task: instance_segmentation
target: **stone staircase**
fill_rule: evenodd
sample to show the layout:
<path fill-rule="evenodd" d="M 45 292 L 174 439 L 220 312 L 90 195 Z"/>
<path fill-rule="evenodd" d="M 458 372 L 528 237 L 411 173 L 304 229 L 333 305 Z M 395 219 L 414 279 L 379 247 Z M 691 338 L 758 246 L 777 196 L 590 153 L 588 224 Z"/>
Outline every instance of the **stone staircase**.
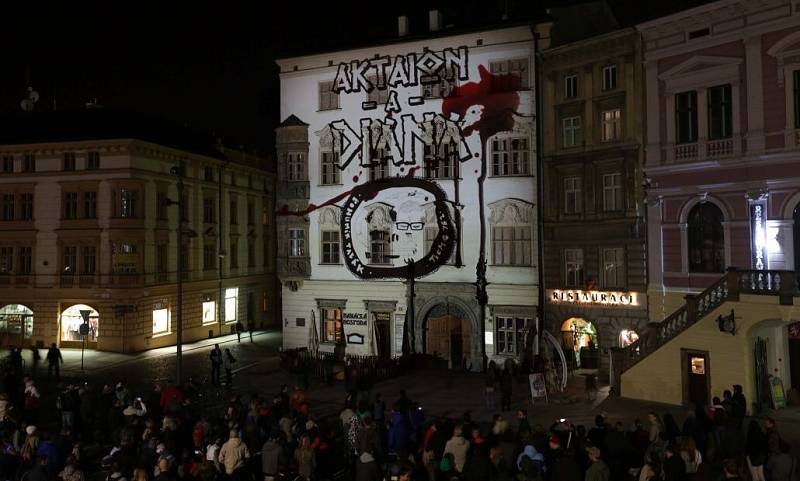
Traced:
<path fill-rule="evenodd" d="M 723 276 L 700 293 L 685 295 L 685 304 L 660 322 L 651 322 L 638 341 L 624 348 L 613 350 L 613 359 L 615 378 L 619 380 L 622 374 L 666 344 L 726 302 L 739 302 L 741 294 L 779 297 L 780 305 L 793 305 L 793 297 L 800 295 L 798 284 L 798 277 L 794 271 L 768 270 L 744 270 L 730 268 Z"/>

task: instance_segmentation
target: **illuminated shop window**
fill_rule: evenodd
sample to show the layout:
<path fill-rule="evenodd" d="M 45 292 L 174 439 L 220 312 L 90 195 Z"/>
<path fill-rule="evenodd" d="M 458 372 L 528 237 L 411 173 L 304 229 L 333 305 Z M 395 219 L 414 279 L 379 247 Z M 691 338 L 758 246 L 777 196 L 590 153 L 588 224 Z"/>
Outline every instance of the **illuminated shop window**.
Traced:
<path fill-rule="evenodd" d="M 238 294 L 238 288 L 227 288 L 225 291 L 225 322 L 227 323 L 236 322 L 237 318 Z"/>

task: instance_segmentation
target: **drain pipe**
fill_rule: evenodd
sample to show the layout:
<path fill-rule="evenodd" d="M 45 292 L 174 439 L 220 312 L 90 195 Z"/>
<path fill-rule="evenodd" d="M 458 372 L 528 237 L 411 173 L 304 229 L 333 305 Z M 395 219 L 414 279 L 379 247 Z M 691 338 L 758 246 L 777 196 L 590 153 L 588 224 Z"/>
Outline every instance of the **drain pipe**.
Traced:
<path fill-rule="evenodd" d="M 544 214 L 543 207 L 543 173 L 542 150 L 543 141 L 542 136 L 542 103 L 543 99 L 542 90 L 540 62 L 539 32 L 534 28 L 534 59 L 535 98 L 536 104 L 535 108 L 536 156 L 536 164 L 537 177 L 536 182 L 537 196 L 537 203 L 536 210 L 538 218 L 536 223 L 537 227 L 538 279 L 538 290 L 537 321 L 535 327 L 536 333 L 532 342 L 532 354 L 537 356 L 539 349 L 538 341 L 545 322 L 545 308 L 546 298 L 544 278 L 544 250 L 543 227 Z"/>
<path fill-rule="evenodd" d="M 226 154 L 225 162 L 218 167 L 218 214 L 217 218 L 218 232 L 218 300 L 216 309 L 217 311 L 217 321 L 219 329 L 219 335 L 222 336 L 223 334 L 224 323 L 222 317 L 222 308 L 224 300 L 223 283 L 223 263 L 225 255 L 223 248 L 223 187 L 223 172 L 230 162 Z"/>

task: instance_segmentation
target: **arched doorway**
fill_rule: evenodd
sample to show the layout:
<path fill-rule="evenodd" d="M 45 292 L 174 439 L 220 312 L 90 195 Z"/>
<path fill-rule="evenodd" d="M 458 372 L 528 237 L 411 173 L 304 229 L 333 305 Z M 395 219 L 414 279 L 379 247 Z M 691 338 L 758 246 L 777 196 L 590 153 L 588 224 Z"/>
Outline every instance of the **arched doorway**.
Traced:
<path fill-rule="evenodd" d="M 471 333 L 469 317 L 458 305 L 447 303 L 441 303 L 430 309 L 425 319 L 425 353 L 436 356 L 447 361 L 450 367 L 454 369 L 460 369 L 465 359 L 471 358 Z"/>
<path fill-rule="evenodd" d="M 563 322 L 561 327 L 562 339 L 562 345 L 571 365 L 573 369 L 598 369 L 598 337 L 597 330 L 593 323 L 581 318 L 572 317 Z"/>
<path fill-rule="evenodd" d="M 33 334 L 33 311 L 21 304 L 8 304 L 0 309 L 0 332 L 3 344 L 9 346 L 27 346 Z"/>
<path fill-rule="evenodd" d="M 82 304 L 78 304 L 69 307 L 62 312 L 60 326 L 60 337 L 61 345 L 65 347 L 80 347 L 85 339 L 81 336 L 80 327 L 85 321 L 80 311 L 89 311 L 89 328 L 88 333 L 85 337 L 86 347 L 96 348 L 98 335 L 99 323 L 99 314 L 95 309 L 90 306 Z"/>

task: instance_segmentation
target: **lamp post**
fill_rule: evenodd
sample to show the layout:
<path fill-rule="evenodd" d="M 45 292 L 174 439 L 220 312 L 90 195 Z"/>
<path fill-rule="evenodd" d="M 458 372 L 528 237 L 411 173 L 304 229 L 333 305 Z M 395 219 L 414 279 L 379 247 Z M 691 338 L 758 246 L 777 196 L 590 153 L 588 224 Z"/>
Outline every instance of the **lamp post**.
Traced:
<path fill-rule="evenodd" d="M 184 220 L 183 215 L 184 202 L 183 195 L 183 163 L 170 169 L 170 173 L 176 177 L 177 183 L 177 191 L 178 201 L 166 199 L 167 205 L 178 205 L 177 244 L 176 250 L 177 256 L 177 304 L 176 327 L 176 385 L 182 385 L 182 318 L 183 290 L 183 273 L 184 269 L 183 260 L 183 224 Z"/>

